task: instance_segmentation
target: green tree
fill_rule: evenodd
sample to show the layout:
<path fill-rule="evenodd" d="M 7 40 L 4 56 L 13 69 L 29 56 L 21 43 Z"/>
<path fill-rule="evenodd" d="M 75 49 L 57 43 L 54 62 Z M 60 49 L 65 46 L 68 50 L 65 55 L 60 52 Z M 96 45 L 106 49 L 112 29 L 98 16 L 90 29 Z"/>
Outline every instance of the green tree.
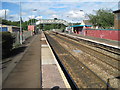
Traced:
<path fill-rule="evenodd" d="M 1 35 L 2 33 L 2 53 L 3 57 L 8 55 L 8 53 L 9 55 L 11 50 L 12 50 L 15 37 L 14 39 L 13 35 L 9 32 L 0 32 Z"/>
<path fill-rule="evenodd" d="M 20 27 L 20 21 L 13 21 L 7 20 L 0 18 L 0 22 L 1 20 L 2 24 L 7 25 L 11 25 Z M 30 25 L 32 21 L 32 24 L 36 22 L 37 21 L 39 21 L 35 19 L 31 19 L 28 21 L 23 21 L 21 18 L 22 22 L 21 20 L 23 30 L 27 30 L 28 23 Z"/>
<path fill-rule="evenodd" d="M 89 14 L 88 17 L 89 17 L 90 21 L 93 25 L 94 26 L 99 26 L 97 27 L 105 29 L 108 28 L 113 27 L 114 23 L 114 13 L 113 15 L 112 10 L 104 9 L 100 9 L 98 10 L 93 12 L 95 12 L 95 16 L 94 14 Z"/>

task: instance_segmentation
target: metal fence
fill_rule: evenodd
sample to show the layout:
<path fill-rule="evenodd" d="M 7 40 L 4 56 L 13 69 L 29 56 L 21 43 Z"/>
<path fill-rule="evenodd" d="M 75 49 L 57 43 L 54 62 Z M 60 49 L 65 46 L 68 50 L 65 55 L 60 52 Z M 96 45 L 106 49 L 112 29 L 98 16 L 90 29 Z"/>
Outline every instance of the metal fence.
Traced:
<path fill-rule="evenodd" d="M 31 31 L 27 31 L 23 32 L 23 42 L 28 38 L 32 36 L 33 34 L 33 32 Z"/>
<path fill-rule="evenodd" d="M 12 34 L 14 38 L 14 42 L 13 46 L 17 46 L 15 45 L 20 44 L 20 36 L 19 38 L 20 34 L 19 32 L 12 32 Z"/>
<path fill-rule="evenodd" d="M 15 39 L 13 46 L 15 46 L 19 44 L 20 44 L 20 32 L 12 32 L 13 35 Z M 33 35 L 32 32 L 33 31 L 24 31 L 22 35 L 22 39 L 23 43 L 25 40 Z"/>

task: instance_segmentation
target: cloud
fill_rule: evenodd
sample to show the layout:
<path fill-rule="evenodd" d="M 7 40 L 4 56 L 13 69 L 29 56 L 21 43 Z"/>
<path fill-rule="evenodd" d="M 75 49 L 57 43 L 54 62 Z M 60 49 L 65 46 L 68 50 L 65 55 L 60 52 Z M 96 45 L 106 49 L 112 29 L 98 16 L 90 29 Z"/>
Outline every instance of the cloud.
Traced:
<path fill-rule="evenodd" d="M 49 17 L 52 19 L 57 18 L 61 18 L 59 17 L 61 16 L 57 15 L 54 14 Z"/>
<path fill-rule="evenodd" d="M 18 14 L 14 14 L 10 15 L 10 10 L 8 9 L 3 9 L 1 10 L 0 11 L 0 17 L 5 19 L 5 15 L 6 15 L 6 19 L 9 20 L 14 21 L 18 21 L 19 19 L 19 15 Z"/>
<path fill-rule="evenodd" d="M 23 17 L 24 21 L 26 21 L 30 19 L 39 19 L 37 20 L 42 19 L 42 16 L 38 16 L 32 15 L 31 16 L 25 17 Z"/>
<path fill-rule="evenodd" d="M 12 14 L 14 15 L 9 15 L 7 18 L 7 20 L 15 21 L 19 21 L 20 20 L 20 16 L 17 14 Z"/>
<path fill-rule="evenodd" d="M 83 11 L 77 10 L 71 10 L 65 13 L 64 14 L 64 19 L 70 22 L 79 22 L 84 19 L 85 19 L 85 13 Z"/>
<path fill-rule="evenodd" d="M 28 18 L 33 19 L 35 18 L 35 15 L 30 15 L 32 16 L 28 16 Z"/>
<path fill-rule="evenodd" d="M 42 16 L 43 19 L 56 18 L 60 19 L 64 19 L 70 21 L 74 20 L 75 21 L 82 20 L 85 16 L 85 14 L 88 14 L 93 13 L 93 10 L 97 10 L 101 8 L 109 8 L 113 9 L 114 7 L 114 10 L 118 7 L 117 4 L 118 1 L 114 0 L 114 2 L 104 2 L 107 0 L 92 0 L 87 2 L 87 0 L 80 0 L 82 1 L 78 0 L 21 0 L 22 1 L 24 2 L 21 2 L 22 12 L 22 16 L 25 22 L 25 20 L 30 20 L 28 19 L 34 17 L 38 17 L 39 20 L 39 16 Z M 10 13 L 10 15 L 13 14 L 14 16 L 15 12 L 17 11 L 12 11 L 10 12 L 14 12 L 14 13 Z M 15 1 L 19 2 L 20 0 L 17 1 L 18 0 L 7 0 L 10 1 Z M 37 9 L 37 11 L 32 11 L 35 9 Z M 19 6 L 18 2 L 17 4 L 16 2 L 17 6 Z M 80 10 L 83 10 L 83 12 L 80 12 Z M 90 2 L 93 1 L 95 2 Z M 68 16 L 70 17 L 67 17 Z"/>
<path fill-rule="evenodd" d="M 7 9 L 2 9 L 4 10 L 0 10 L 0 17 L 3 18 L 5 17 L 6 14 L 6 18 L 7 17 L 10 11 Z"/>
<path fill-rule="evenodd" d="M 26 12 L 22 12 L 21 15 L 23 16 L 28 14 Z"/>
<path fill-rule="evenodd" d="M 84 12 L 82 11 L 72 11 L 74 10 L 68 12 L 68 17 L 75 18 L 83 18 L 84 16 Z"/>
<path fill-rule="evenodd" d="M 49 9 L 44 10 L 46 11 L 42 10 L 43 11 L 39 12 L 39 14 L 44 15 L 50 15 L 58 13 L 54 11 Z"/>
<path fill-rule="evenodd" d="M 38 20 L 43 18 L 41 17 L 43 16 L 37 16 L 36 19 L 38 19 Z"/>

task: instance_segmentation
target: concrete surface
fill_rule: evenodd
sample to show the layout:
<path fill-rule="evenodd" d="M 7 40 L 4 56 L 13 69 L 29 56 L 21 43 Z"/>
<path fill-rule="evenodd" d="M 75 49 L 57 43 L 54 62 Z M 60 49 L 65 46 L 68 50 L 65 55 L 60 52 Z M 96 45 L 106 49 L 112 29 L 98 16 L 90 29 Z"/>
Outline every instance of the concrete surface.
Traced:
<path fill-rule="evenodd" d="M 41 79 L 40 81 L 41 77 L 40 79 L 41 75 L 40 77 L 41 70 L 40 65 L 41 67 L 40 54 L 41 56 L 40 50 L 41 52 L 40 48 L 41 50 L 40 45 L 40 35 L 37 35 L 35 40 L 32 43 L 27 51 L 19 62 L 13 70 L 9 75 L 8 77 L 3 84 L 3 88 L 41 88 L 41 81 L 40 83 Z"/>
<path fill-rule="evenodd" d="M 43 41 L 40 41 L 44 43 L 41 44 L 41 51 L 42 65 L 42 88 L 55 88 L 56 86 L 60 88 L 70 88 L 70 87 L 66 78 L 59 65 L 54 55 L 53 54 L 53 53 L 45 37 L 43 33 L 42 32 L 42 36 L 41 40 Z M 56 90 L 58 90 L 57 88 Z"/>

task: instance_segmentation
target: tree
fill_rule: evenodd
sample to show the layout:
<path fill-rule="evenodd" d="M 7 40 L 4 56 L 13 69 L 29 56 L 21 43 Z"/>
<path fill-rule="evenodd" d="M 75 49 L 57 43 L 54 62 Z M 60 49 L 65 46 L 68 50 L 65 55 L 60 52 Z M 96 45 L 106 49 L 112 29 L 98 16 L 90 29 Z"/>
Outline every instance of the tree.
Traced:
<path fill-rule="evenodd" d="M 2 21 L 2 24 L 7 25 L 11 25 L 20 27 L 20 21 L 13 21 L 7 20 L 0 18 L 0 21 Z M 21 19 L 22 26 L 23 30 L 27 30 L 27 27 L 29 23 L 30 25 L 32 21 L 32 24 L 36 22 L 37 21 L 39 21 L 35 19 L 31 19 L 28 21 L 24 21 Z"/>
<path fill-rule="evenodd" d="M 1 35 L 2 33 L 2 53 L 3 57 L 5 57 L 9 55 L 11 50 L 12 50 L 14 41 L 15 39 L 13 35 L 9 32 L 0 32 Z"/>
<path fill-rule="evenodd" d="M 104 9 L 100 9 L 96 11 L 93 12 L 95 12 L 95 16 L 94 14 L 89 14 L 88 16 L 90 20 L 90 21 L 93 25 L 94 26 L 98 26 L 99 28 L 103 28 L 104 29 L 109 28 L 114 26 L 114 13 L 113 15 L 112 10 Z"/>

